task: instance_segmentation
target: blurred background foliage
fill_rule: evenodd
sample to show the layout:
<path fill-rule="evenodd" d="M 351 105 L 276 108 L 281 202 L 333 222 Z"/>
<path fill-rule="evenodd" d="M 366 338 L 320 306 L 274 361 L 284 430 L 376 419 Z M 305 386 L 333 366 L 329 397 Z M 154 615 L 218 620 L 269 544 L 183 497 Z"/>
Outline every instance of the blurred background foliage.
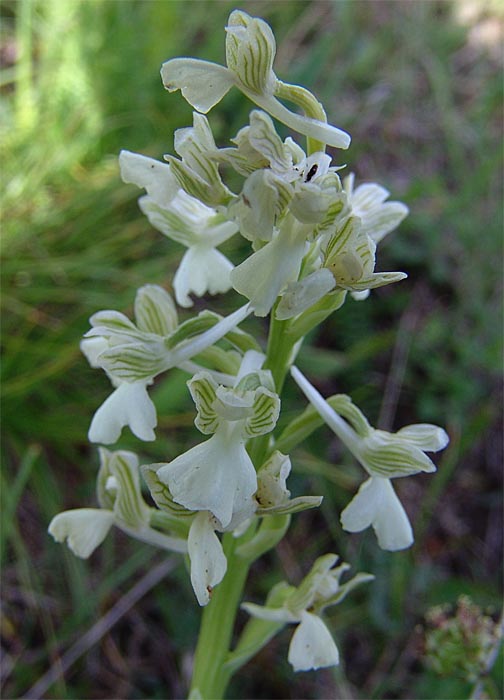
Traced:
<path fill-rule="evenodd" d="M 322 429 L 294 453 L 291 492 L 325 494 L 322 510 L 296 516 L 288 538 L 256 568 L 246 597 L 260 602 L 270 586 L 285 576 L 297 583 L 318 554 L 335 550 L 356 569 L 376 573 L 376 582 L 337 608 L 329 620 L 344 657 L 340 669 L 292 676 L 286 660 L 287 634 L 281 634 L 243 672 L 231 688 L 231 697 L 298 698 L 428 698 L 503 697 L 500 663 L 484 682 L 435 672 L 444 664 L 425 663 L 427 614 L 431 606 L 454 605 L 461 593 L 498 618 L 501 542 L 501 451 L 502 53 L 503 12 L 498 3 L 474 0 L 456 2 L 244 1 L 239 7 L 270 22 L 278 40 L 276 72 L 284 79 L 306 85 L 324 102 L 330 121 L 353 134 L 351 150 L 333 154 L 363 181 L 378 181 L 412 209 L 409 217 L 380 249 L 379 267 L 408 271 L 406 283 L 375 291 L 366 303 L 349 301 L 310 339 L 298 362 L 324 393 L 349 392 L 374 423 L 393 430 L 415 420 L 445 424 L 452 438 L 434 477 L 418 477 L 399 483 L 400 495 L 414 523 L 417 542 L 411 551 L 392 555 L 378 550 L 372 533 L 344 536 L 337 517 L 362 478 L 328 431 Z M 89 369 L 77 346 L 92 313 L 105 307 L 130 312 L 136 288 L 148 282 L 169 287 L 181 250 L 151 229 L 136 207 L 139 191 L 120 182 L 116 158 L 121 147 L 156 157 L 172 151 L 174 130 L 191 122 L 191 111 L 180 95 L 167 95 L 159 79 L 159 65 L 170 56 L 191 55 L 222 62 L 226 18 L 236 4 L 226 1 L 4 0 L 1 10 L 2 314 L 3 319 L 2 628 L 3 697 L 100 698 L 183 698 L 200 616 L 182 566 L 172 569 L 160 584 L 147 577 L 162 556 L 117 534 L 85 563 L 46 536 L 48 520 L 61 509 L 93 504 L 97 457 L 85 438 L 91 416 L 110 390 L 105 376 Z M 193 411 L 182 373 L 172 372 L 152 392 L 161 418 L 155 445 L 139 444 L 126 431 L 119 445 L 137 451 L 148 461 L 168 460 L 194 442 Z M 245 123 L 250 105 L 234 90 L 209 117 L 221 145 Z M 290 385 L 284 402 L 287 418 L 300 410 L 300 396 Z M 232 242 L 225 251 L 238 262 L 243 251 Z M 210 307 L 228 311 L 227 300 L 210 300 Z M 141 602 L 129 608 L 132 588 Z M 113 625 L 110 610 L 120 611 Z"/>

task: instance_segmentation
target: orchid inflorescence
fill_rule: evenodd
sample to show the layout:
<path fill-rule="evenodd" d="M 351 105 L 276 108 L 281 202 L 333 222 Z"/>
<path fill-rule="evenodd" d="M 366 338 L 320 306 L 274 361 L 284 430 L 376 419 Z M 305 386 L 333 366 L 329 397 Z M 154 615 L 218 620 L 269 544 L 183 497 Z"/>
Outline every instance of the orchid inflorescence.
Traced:
<path fill-rule="evenodd" d="M 158 416 L 147 389 L 161 374 L 175 367 L 190 375 L 187 385 L 196 409 L 195 426 L 205 438 L 170 462 L 141 465 L 134 453 L 101 447 L 97 486 L 99 507 L 60 512 L 48 527 L 56 541 L 65 541 L 77 556 L 88 558 L 114 525 L 139 540 L 164 549 L 188 554 L 192 586 L 199 605 L 212 607 L 225 576 L 232 577 L 232 559 L 246 568 L 283 538 L 293 513 L 321 505 L 321 496 L 291 496 L 287 483 L 292 459 L 279 448 L 293 447 L 324 421 L 367 472 L 367 479 L 341 514 L 341 526 L 352 534 L 373 526 L 380 547 L 394 552 L 411 546 L 414 534 L 391 480 L 436 468 L 425 452 L 442 450 L 449 440 L 443 429 L 429 424 L 410 425 L 394 433 L 373 428 L 349 396 L 338 394 L 325 400 L 293 363 L 306 334 L 344 304 L 348 296 L 363 301 L 372 289 L 405 279 L 404 272 L 376 272 L 376 247 L 408 214 L 405 204 L 388 200 L 389 192 L 376 183 L 355 185 L 353 174 L 341 178 L 325 147 L 349 148 L 349 134 L 328 124 L 323 107 L 307 89 L 280 81 L 272 70 L 276 47 L 272 31 L 264 21 L 237 10 L 231 13 L 226 31 L 226 66 L 188 58 L 175 58 L 164 63 L 160 72 L 167 91 L 179 90 L 194 109 L 192 126 L 175 131 L 174 152 L 162 162 L 124 150 L 118 160 L 123 180 L 145 190 L 138 204 L 154 228 L 186 249 L 173 280 L 175 300 L 185 310 L 193 305 L 192 295 L 199 297 L 235 290 L 247 302 L 226 318 L 208 309 L 181 323 L 173 297 L 159 285 L 147 284 L 136 292 L 133 321 L 118 310 L 96 312 L 80 346 L 91 366 L 105 370 L 114 389 L 94 415 L 89 432 L 90 442 L 113 446 L 126 425 L 139 440 L 154 441 Z M 336 566 L 336 554 L 321 556 L 296 588 L 283 581 L 273 588 L 264 606 L 246 602 L 242 607 L 251 616 L 234 651 L 228 652 L 224 676 L 233 672 L 285 625 L 296 624 L 288 659 L 296 671 L 338 664 L 339 652 L 322 617 L 324 609 L 341 601 L 353 587 L 374 577 L 364 573 L 340 584 L 348 564 Z M 257 106 L 228 146 L 218 148 L 206 115 L 235 86 Z M 288 371 L 310 405 L 275 438 L 273 434 L 281 411 L 280 393 Z M 270 335 L 266 352 L 252 334 L 238 327 L 250 315 L 270 318 Z M 242 236 L 250 247 L 248 256 L 236 266 L 217 248 L 233 236 Z M 280 138 L 273 119 L 308 138 L 307 153 L 290 137 Z M 233 183 L 241 179 L 241 190 L 232 191 L 222 175 L 234 170 Z M 140 474 L 149 489 L 154 506 L 148 504 L 141 492 Z M 205 697 L 204 682 L 194 685 L 191 697 Z M 304 116 L 284 107 L 283 99 L 302 107 Z"/>

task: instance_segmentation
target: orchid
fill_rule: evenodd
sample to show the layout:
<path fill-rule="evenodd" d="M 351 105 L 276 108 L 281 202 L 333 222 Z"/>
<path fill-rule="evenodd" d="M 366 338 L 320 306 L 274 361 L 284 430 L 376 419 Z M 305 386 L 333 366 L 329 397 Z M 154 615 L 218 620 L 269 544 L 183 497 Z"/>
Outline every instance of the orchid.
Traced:
<path fill-rule="evenodd" d="M 148 157 L 125 150 L 121 150 L 119 157 L 119 164 L 121 177 L 124 182 L 134 184 L 139 187 L 144 189 L 154 202 L 160 206 L 164 206 L 168 204 L 178 192 L 179 188 L 178 182 L 171 171 L 169 165 Z"/>
<path fill-rule="evenodd" d="M 187 546 L 185 540 L 167 535 L 150 527 L 151 509 L 145 502 L 141 494 L 137 455 L 124 451 L 110 452 L 104 448 L 100 448 L 100 468 L 97 479 L 97 493 L 101 508 L 83 508 L 61 512 L 53 518 L 49 526 L 49 532 L 57 542 L 67 541 L 69 548 L 79 557 L 87 559 L 103 541 L 113 525 L 135 538 L 158 547 L 177 552 L 187 552 Z"/>
<path fill-rule="evenodd" d="M 344 584 L 340 584 L 341 575 L 350 568 L 348 564 L 342 564 L 337 567 L 338 555 L 329 554 L 317 559 L 309 573 L 297 588 L 285 586 L 282 592 L 283 603 L 281 607 L 269 605 L 261 606 L 251 603 L 242 603 L 242 608 L 256 618 L 274 622 L 298 624 L 289 645 L 288 660 L 295 671 L 303 671 L 336 665 L 340 662 L 338 649 L 326 625 L 320 616 L 325 608 L 337 604 L 356 586 L 373 579 L 373 575 L 359 574 Z"/>
<path fill-rule="evenodd" d="M 204 332 L 192 337 L 192 324 L 179 325 L 176 309 L 170 295 L 159 286 L 147 285 L 138 290 L 135 301 L 135 324 L 123 314 L 115 311 L 104 311 L 94 314 L 90 320 L 92 327 L 81 343 L 81 348 L 92 367 L 99 367 L 105 370 L 116 388 L 113 393 L 96 412 L 90 427 L 89 436 L 90 441 L 111 444 L 117 441 L 123 427 L 128 424 L 136 436 L 144 440 L 153 440 L 155 427 L 157 422 L 155 408 L 145 389 L 152 383 L 156 375 L 172 367 L 183 367 L 185 362 L 212 345 L 238 325 L 251 311 L 245 307 L 216 323 Z"/>
<path fill-rule="evenodd" d="M 449 437 L 442 428 L 429 424 L 417 424 L 404 427 L 396 433 L 391 433 L 371 427 L 365 417 L 347 396 L 339 396 L 339 413 L 327 402 L 296 367 L 291 367 L 291 373 L 293 378 L 313 406 L 328 425 L 358 460 L 370 476 L 341 516 L 342 525 L 347 531 L 358 532 L 372 525 L 381 548 L 393 551 L 409 547 L 414 542 L 411 526 L 405 512 L 390 483 L 391 479 L 423 472 L 429 473 L 435 471 L 436 466 L 424 451 L 439 451 L 448 445 Z"/>
<path fill-rule="evenodd" d="M 289 282 L 297 280 L 306 248 L 306 241 L 309 230 L 308 226 L 299 222 L 290 214 L 284 220 L 271 241 L 254 253 L 231 272 L 231 281 L 235 289 L 249 299 L 256 316 L 266 316 L 273 306 L 279 294 L 285 289 Z"/>
<path fill-rule="evenodd" d="M 401 202 L 385 202 L 390 193 L 383 187 L 375 183 L 364 183 L 354 188 L 354 175 L 350 174 L 344 179 L 343 184 L 353 214 L 359 218 L 364 229 L 371 238 L 377 244 L 389 233 L 397 227 L 408 214 L 408 207 Z"/>
<path fill-rule="evenodd" d="M 216 164 L 212 156 L 217 149 L 209 123 L 204 115 L 194 112 L 193 117 L 193 126 L 176 130 L 174 142 L 175 150 L 181 159 L 170 156 L 165 156 L 169 163 L 171 170 L 179 184 L 189 194 L 197 198 L 209 206 L 225 205 L 231 200 L 233 195 L 223 183 Z"/>
<path fill-rule="evenodd" d="M 324 267 L 330 270 L 334 277 L 336 286 L 342 289 L 359 292 L 400 281 L 408 276 L 402 272 L 375 272 L 375 261 L 376 243 L 366 232 L 360 219 L 353 215 L 336 232 L 330 239 L 325 250 L 324 259 Z"/>
<path fill-rule="evenodd" d="M 210 511 L 218 520 L 222 528 L 234 527 L 251 516 L 255 510 L 253 496 L 257 489 L 257 478 L 253 464 L 245 448 L 245 440 L 269 433 L 275 427 L 280 407 L 278 395 L 262 384 L 265 376 L 254 370 L 242 377 L 239 373 L 234 387 L 219 386 L 207 372 L 199 372 L 187 383 L 197 409 L 196 427 L 204 434 L 212 434 L 210 439 L 195 446 L 169 463 L 158 465 L 157 473 L 159 480 L 167 485 L 175 501 L 190 510 L 199 511 L 203 510 Z"/>
<path fill-rule="evenodd" d="M 255 110 L 250 113 L 250 125 L 241 130 L 234 140 L 238 148 L 219 149 L 215 155 L 217 161 L 228 163 L 240 173 L 247 176 L 241 194 L 229 207 L 229 211 L 239 222 L 241 234 L 253 242 L 271 240 L 274 229 L 288 208 L 298 220 L 304 223 L 316 223 L 322 219 L 334 197 L 341 188 L 341 183 L 334 167 L 330 168 L 331 158 L 323 152 L 314 153 L 307 157 L 303 150 L 288 137 L 283 143 L 275 130 L 272 120 L 265 112 Z"/>
<path fill-rule="evenodd" d="M 205 114 L 225 96 L 234 85 L 253 102 L 284 124 L 305 136 L 338 148 L 348 148 L 351 139 L 347 133 L 326 123 L 322 106 L 304 89 L 281 82 L 273 72 L 273 63 L 276 51 L 276 43 L 271 29 L 263 20 L 251 17 L 243 11 L 235 10 L 230 15 L 226 29 L 226 55 L 227 67 L 203 60 L 188 58 L 176 58 L 163 63 L 161 74 L 165 88 L 171 92 L 179 90 L 192 107 Z M 292 100 L 310 104 L 314 102 L 323 120 L 300 115 L 288 110 L 277 98 L 284 97 Z"/>
<path fill-rule="evenodd" d="M 206 293 L 215 294 L 228 291 L 231 287 L 230 272 L 234 265 L 221 253 L 216 248 L 235 234 L 238 229 L 235 223 L 227 220 L 215 210 L 187 194 L 182 189 L 177 194 L 166 207 L 161 207 L 149 196 L 142 197 L 139 201 L 140 208 L 147 216 L 151 224 L 169 238 L 187 247 L 187 251 L 183 257 L 174 278 L 173 283 L 177 302 L 180 306 L 187 307 L 194 305 L 188 294 L 192 292 L 200 297 Z"/>
<path fill-rule="evenodd" d="M 338 665 L 340 655 L 324 613 L 372 575 L 361 573 L 342 583 L 342 576 L 350 567 L 333 554 L 320 555 L 297 587 L 282 581 L 271 589 L 263 606 L 250 602 L 241 605 L 250 617 L 238 636 L 232 630 L 251 565 L 283 540 L 296 513 L 321 506 L 322 495 L 292 495 L 287 483 L 297 459 L 292 449 L 325 422 L 361 464 L 368 476 L 340 516 L 344 530 L 355 533 L 372 526 L 381 548 L 392 551 L 408 548 L 414 540 L 409 518 L 394 490 L 392 479 L 437 469 L 426 452 L 442 450 L 449 441 L 445 431 L 431 424 L 410 425 L 394 433 L 374 428 L 348 396 L 339 394 L 325 400 L 293 364 L 307 336 L 350 298 L 365 298 L 372 289 L 404 280 L 406 273 L 377 271 L 377 244 L 401 222 L 409 210 L 402 202 L 388 201 L 389 192 L 377 183 L 354 184 L 353 174 L 340 179 L 341 166 L 333 164 L 325 147 L 348 148 L 351 136 L 328 123 L 324 108 L 306 88 L 280 81 L 272 69 L 277 48 L 271 28 L 262 20 L 237 9 L 230 14 L 226 31 L 226 66 L 186 57 L 171 58 L 160 69 L 166 90 L 179 91 L 193 108 L 192 124 L 174 131 L 174 155 L 164 155 L 164 162 L 125 150 L 118 155 L 121 179 L 144 190 L 138 204 L 152 226 L 185 249 L 173 276 L 174 297 L 179 307 L 193 308 L 195 298 L 227 292 L 245 296 L 247 303 L 224 318 L 207 307 L 183 321 L 168 290 L 148 283 L 136 291 L 133 318 L 115 309 L 95 312 L 80 346 L 90 365 L 106 372 L 114 390 L 93 415 L 88 435 L 90 442 L 115 444 L 125 426 L 141 441 L 156 440 L 157 412 L 148 390 L 169 369 L 189 374 L 186 386 L 196 408 L 195 427 L 205 437 L 184 451 L 172 452 L 180 438 L 170 442 L 168 461 L 141 464 L 134 453 L 101 448 L 97 487 L 99 508 L 82 508 L 58 513 L 48 527 L 56 542 L 65 542 L 78 557 L 88 558 L 114 526 L 140 541 L 183 555 L 197 603 L 204 608 L 189 694 L 191 700 L 223 699 L 229 678 L 287 624 L 295 625 L 287 659 L 296 672 Z M 206 115 L 234 86 L 257 105 L 228 146 L 217 143 Z M 298 416 L 282 408 L 281 394 L 288 371 L 311 404 Z M 307 137 L 306 146 L 277 134 L 274 120 Z M 218 248 L 238 235 L 249 249 L 235 246 L 232 263 Z M 267 342 L 263 336 L 266 325 L 254 318 L 256 332 L 238 328 L 250 315 L 269 319 Z M 152 505 L 142 497 L 141 475 L 149 491 Z M 287 109 L 283 100 L 300 107 L 304 115 Z"/>

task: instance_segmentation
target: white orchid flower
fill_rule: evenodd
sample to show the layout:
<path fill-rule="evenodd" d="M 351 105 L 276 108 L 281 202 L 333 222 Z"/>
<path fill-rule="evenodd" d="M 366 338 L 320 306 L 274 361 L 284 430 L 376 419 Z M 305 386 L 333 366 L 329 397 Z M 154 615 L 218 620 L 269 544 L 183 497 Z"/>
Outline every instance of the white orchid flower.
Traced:
<path fill-rule="evenodd" d="M 405 217 L 408 211 L 406 206 L 398 202 L 384 202 L 389 193 L 377 184 L 361 185 L 353 192 L 353 175 L 343 181 L 348 190 L 328 189 L 330 201 L 315 229 L 316 245 L 321 254 L 314 262 L 312 271 L 300 280 L 291 282 L 283 294 L 275 314 L 278 319 L 287 319 L 303 313 L 333 290 L 350 291 L 355 300 L 368 298 L 371 289 L 400 281 L 408 276 L 402 272 L 375 272 L 377 243 Z M 298 203 L 303 204 L 302 198 Z"/>
<path fill-rule="evenodd" d="M 410 547 L 414 541 L 414 535 L 407 515 L 393 487 L 390 479 L 372 476 L 361 485 L 357 493 L 346 508 L 341 512 L 341 522 L 344 529 L 348 532 L 360 532 L 372 526 L 377 538 L 379 546 L 383 549 L 390 551 L 397 551 Z"/>
<path fill-rule="evenodd" d="M 209 123 L 204 115 L 193 112 L 193 126 L 175 130 L 174 143 L 175 150 L 181 159 L 168 155 L 164 158 L 169 162 L 171 171 L 179 184 L 188 194 L 193 196 L 209 206 L 227 205 L 234 195 L 222 181 L 214 155 L 217 149 Z"/>
<path fill-rule="evenodd" d="M 229 213 L 236 217 L 242 234 L 251 241 L 270 241 L 274 227 L 288 207 L 299 221 L 312 224 L 321 221 L 334 197 L 341 189 L 341 184 L 335 168 L 330 168 L 331 157 L 321 151 L 308 156 L 289 138 L 282 142 L 275 130 L 272 120 L 265 112 L 254 110 L 250 116 L 250 125 L 240 131 L 235 140 L 237 148 L 219 149 L 215 156 L 219 161 L 228 163 L 247 177 L 240 195 L 229 207 Z"/>
<path fill-rule="evenodd" d="M 234 266 L 225 256 L 215 248 L 233 236 L 239 229 L 234 222 L 226 220 L 224 216 L 183 191 L 179 190 L 177 194 L 166 207 L 161 207 L 149 196 L 141 197 L 138 204 L 152 225 L 167 237 L 188 248 L 175 275 L 173 283 L 177 302 L 180 306 L 189 307 L 194 305 L 188 294 L 192 292 L 198 296 L 203 296 L 207 291 L 214 294 L 228 291 L 231 287 L 230 273 Z"/>
<path fill-rule="evenodd" d="M 145 189 L 148 195 L 160 206 L 166 206 L 173 198 L 177 193 L 180 187 L 168 164 L 156 160 L 142 155 L 125 150 L 121 150 L 119 157 L 119 162 L 121 177 L 124 182 L 134 184 L 139 187 Z"/>
<path fill-rule="evenodd" d="M 384 549 L 393 551 L 409 547 L 413 542 L 413 535 L 408 518 L 393 489 L 391 479 L 423 472 L 430 473 L 437 468 L 424 451 L 438 452 L 450 442 L 448 436 L 442 428 L 429 424 L 417 424 L 404 427 L 396 433 L 391 433 L 371 427 L 365 417 L 349 398 L 343 395 L 339 397 L 339 413 L 321 396 L 296 367 L 291 367 L 291 373 L 294 379 L 307 398 L 324 420 L 371 476 L 360 488 L 357 494 L 341 515 L 342 526 L 349 532 L 359 532 L 371 525 L 377 534 L 379 545 Z"/>
<path fill-rule="evenodd" d="M 362 292 L 367 290 L 403 280 L 408 276 L 402 272 L 375 272 L 375 264 L 376 242 L 368 235 L 359 218 L 351 215 L 346 221 L 342 227 L 330 238 L 325 250 L 323 266 L 329 269 L 333 275 L 338 288 L 354 292 Z"/>
<path fill-rule="evenodd" d="M 201 372 L 187 382 L 198 412 L 195 424 L 203 434 L 212 435 L 211 439 L 197 445 L 167 464 L 157 465 L 157 475 L 160 481 L 167 485 L 174 501 L 193 511 L 210 511 L 218 520 L 222 529 L 237 527 L 240 522 L 252 516 L 256 508 L 253 496 L 257 489 L 257 475 L 245 446 L 246 441 L 250 438 L 269 433 L 275 426 L 279 413 L 280 401 L 275 393 L 261 384 L 264 373 L 254 372 L 238 376 L 235 386 L 231 388 L 217 384 L 209 373 Z"/>
<path fill-rule="evenodd" d="M 336 282 L 332 273 L 326 268 L 320 268 L 298 281 L 288 284 L 282 295 L 276 310 L 276 318 L 280 320 L 284 320 L 292 318 L 304 312 L 332 291 L 336 286 Z"/>
<path fill-rule="evenodd" d="M 307 237 L 311 228 L 297 221 L 292 215 L 288 215 L 274 234 L 272 240 L 250 256 L 231 272 L 231 281 L 234 288 L 249 299 L 254 310 L 256 316 L 264 317 L 269 313 L 280 293 L 286 288 L 289 283 L 297 281 L 306 249 Z"/>
<path fill-rule="evenodd" d="M 90 320 L 92 327 L 81 343 L 81 349 L 92 366 L 104 369 L 115 387 L 114 391 L 94 415 L 89 432 L 89 441 L 111 444 L 117 441 L 123 427 L 128 426 L 138 438 L 147 441 L 155 439 L 154 430 L 157 423 L 155 407 L 146 391 L 156 375 L 173 367 L 184 367 L 190 359 L 215 343 L 232 330 L 253 311 L 245 306 L 204 331 L 194 335 L 192 321 L 179 325 L 176 308 L 170 295 L 163 289 L 155 285 L 146 285 L 138 290 L 135 301 L 135 324 L 124 315 L 115 311 L 103 311 L 93 315 Z"/>
<path fill-rule="evenodd" d="M 252 101 L 276 119 L 296 131 L 324 144 L 344 149 L 348 148 L 351 139 L 347 133 L 322 121 L 297 114 L 289 110 L 278 100 L 278 96 L 285 97 L 298 93 L 316 103 L 318 111 L 325 117 L 322 106 L 304 89 L 286 84 L 277 79 L 272 68 L 276 50 L 275 38 L 269 25 L 259 18 L 254 18 L 239 10 L 235 10 L 230 15 L 226 29 L 226 55 L 227 67 L 203 60 L 188 58 L 174 58 L 162 64 L 161 75 L 165 88 L 172 92 L 180 89 L 185 99 L 197 110 L 205 114 L 224 97 L 234 85 Z"/>
<path fill-rule="evenodd" d="M 169 536 L 150 527 L 150 518 L 151 510 L 142 497 L 140 485 L 137 455 L 124 451 L 110 452 L 104 448 L 100 448 L 100 457 L 101 465 L 97 480 L 98 488 L 98 496 L 101 508 L 85 508 L 65 511 L 55 516 L 50 523 L 48 531 L 58 543 L 67 541 L 68 546 L 76 556 L 87 559 L 103 541 L 114 525 L 136 539 L 170 551 L 183 552 L 188 551 L 185 540 Z"/>
<path fill-rule="evenodd" d="M 320 616 L 325 608 L 339 603 L 354 588 L 360 584 L 372 580 L 373 576 L 366 574 L 358 574 L 344 584 L 340 584 L 341 575 L 350 568 L 348 564 L 342 564 L 336 567 L 338 556 L 332 553 L 318 558 L 308 574 L 297 588 L 285 587 L 283 595 L 283 603 L 281 607 L 261 606 L 251 603 L 245 603 L 241 606 L 252 616 L 264 620 L 275 622 L 293 623 L 297 625 L 289 646 L 288 660 L 295 671 L 304 671 L 337 665 L 339 661 L 339 651 L 327 627 Z"/>
<path fill-rule="evenodd" d="M 291 498 L 291 494 L 286 484 L 287 479 L 291 471 L 291 462 L 289 456 L 275 450 L 270 457 L 261 466 L 257 474 L 257 489 L 255 496 L 257 506 L 256 515 L 261 516 L 272 514 L 289 514 L 310 508 L 317 507 L 322 503 L 322 497 L 312 496 L 302 496 Z"/>
<path fill-rule="evenodd" d="M 398 201 L 385 202 L 390 193 L 383 187 L 375 183 L 364 183 L 355 188 L 354 183 L 355 178 L 353 172 L 344 179 L 343 184 L 349 207 L 353 216 L 358 217 L 363 231 L 376 246 L 388 233 L 394 230 L 409 213 L 408 206 Z M 351 296 L 356 300 L 364 300 L 371 294 L 369 289 L 351 289 Z"/>
<path fill-rule="evenodd" d="M 377 245 L 388 234 L 395 229 L 409 213 L 408 207 L 400 201 L 385 202 L 390 194 L 384 187 L 375 183 L 364 183 L 354 188 L 355 177 L 353 173 L 344 178 L 343 185 L 353 214 L 359 218 L 365 231 Z"/>

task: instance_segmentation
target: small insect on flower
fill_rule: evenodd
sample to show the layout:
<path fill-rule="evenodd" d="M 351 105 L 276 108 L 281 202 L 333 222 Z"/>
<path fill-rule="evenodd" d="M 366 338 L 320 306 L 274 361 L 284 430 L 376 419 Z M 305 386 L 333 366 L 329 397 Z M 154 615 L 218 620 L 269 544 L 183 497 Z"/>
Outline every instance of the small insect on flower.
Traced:
<path fill-rule="evenodd" d="M 311 180 L 316 174 L 318 170 L 318 164 L 314 163 L 308 172 L 305 178 L 305 182 L 310 182 Z"/>

